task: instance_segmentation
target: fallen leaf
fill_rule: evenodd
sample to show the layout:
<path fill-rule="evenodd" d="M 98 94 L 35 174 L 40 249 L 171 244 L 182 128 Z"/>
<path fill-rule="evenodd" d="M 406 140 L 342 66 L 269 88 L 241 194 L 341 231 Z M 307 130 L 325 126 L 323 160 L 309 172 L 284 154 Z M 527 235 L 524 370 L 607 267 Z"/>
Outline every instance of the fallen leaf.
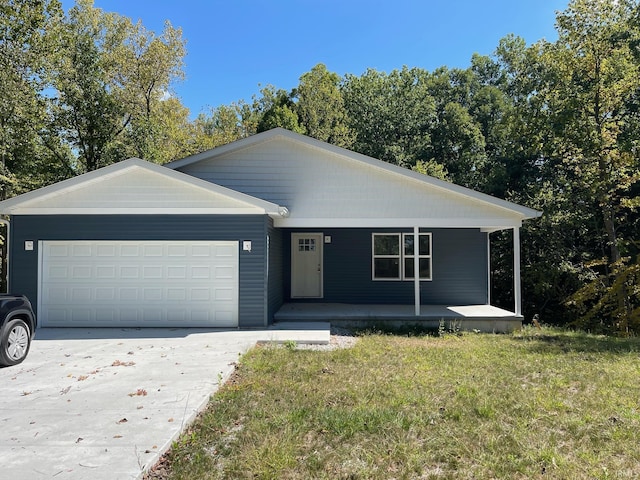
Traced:
<path fill-rule="evenodd" d="M 76 441 L 74 442 L 76 443 L 80 443 L 83 439 L 82 437 L 78 437 Z"/>
<path fill-rule="evenodd" d="M 78 377 L 78 381 L 82 381 L 87 379 L 89 377 L 86 375 L 82 375 Z"/>
<path fill-rule="evenodd" d="M 114 435 L 113 438 L 122 438 L 122 435 Z"/>
<path fill-rule="evenodd" d="M 173 418 L 169 418 L 168 421 L 168 422 L 172 422 L 175 420 Z"/>
<path fill-rule="evenodd" d="M 131 397 L 134 396 L 145 396 L 147 395 L 147 391 L 143 389 L 137 389 L 137 391 L 133 393 L 131 393 L 127 394 Z"/>
<path fill-rule="evenodd" d="M 125 418 L 120 419 L 117 423 L 120 424 L 128 422 L 129 421 Z"/>
<path fill-rule="evenodd" d="M 135 362 L 130 361 L 128 362 L 123 362 L 119 360 L 115 360 L 112 364 L 112 366 L 131 366 L 135 365 Z"/>

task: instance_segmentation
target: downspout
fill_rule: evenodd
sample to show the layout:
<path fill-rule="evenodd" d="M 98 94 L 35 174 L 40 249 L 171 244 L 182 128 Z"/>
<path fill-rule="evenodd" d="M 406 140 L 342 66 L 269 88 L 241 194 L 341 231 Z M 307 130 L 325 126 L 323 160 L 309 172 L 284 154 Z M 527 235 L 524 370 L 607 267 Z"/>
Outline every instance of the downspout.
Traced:
<path fill-rule="evenodd" d="M 0 224 L 6 225 L 7 232 L 5 242 L 5 249 L 6 261 L 4 275 L 6 283 L 6 293 L 10 293 L 9 282 L 9 269 L 10 235 L 10 221 L 4 218 L 0 218 Z"/>

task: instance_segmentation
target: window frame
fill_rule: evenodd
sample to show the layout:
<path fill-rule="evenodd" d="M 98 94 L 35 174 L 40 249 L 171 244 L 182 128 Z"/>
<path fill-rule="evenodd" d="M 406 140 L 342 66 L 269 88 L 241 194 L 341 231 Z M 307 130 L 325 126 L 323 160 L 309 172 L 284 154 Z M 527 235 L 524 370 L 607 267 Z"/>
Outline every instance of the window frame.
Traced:
<path fill-rule="evenodd" d="M 432 235 L 429 231 L 424 233 L 420 232 L 418 242 L 418 255 L 419 261 L 422 259 L 429 259 L 429 277 L 420 277 L 420 281 L 432 281 L 433 274 L 432 255 Z M 402 267 L 402 277 L 403 281 L 414 281 L 415 277 L 408 277 L 406 274 L 405 263 L 405 259 L 409 259 L 414 260 L 415 256 L 414 254 L 404 254 L 405 237 L 409 236 L 414 237 L 414 232 L 408 233 L 402 233 L 402 258 L 403 262 Z M 428 237 L 429 241 L 429 254 L 420 254 L 419 248 L 420 244 L 420 237 Z"/>
<path fill-rule="evenodd" d="M 372 232 L 371 269 L 372 281 L 414 281 L 415 277 L 407 277 L 405 269 L 405 259 L 409 259 L 414 260 L 414 254 L 405 254 L 405 238 L 408 236 L 414 237 L 414 232 Z M 376 271 L 375 267 L 376 259 L 383 259 L 386 258 L 397 259 L 399 263 L 399 276 L 396 278 L 380 277 L 376 277 Z M 376 254 L 375 247 L 375 240 L 377 236 L 394 236 L 398 237 L 399 250 L 397 255 L 383 254 Z M 429 259 L 429 277 L 421 277 L 419 281 L 433 281 L 433 257 L 432 232 L 419 232 L 418 247 L 420 237 L 427 237 L 429 240 L 429 254 L 421 254 L 418 250 L 418 259 Z"/>
<path fill-rule="evenodd" d="M 372 257 L 372 279 L 375 281 L 402 281 L 403 268 L 402 263 L 402 237 L 401 233 L 394 232 L 386 233 L 383 232 L 379 233 L 372 233 Z M 377 236 L 396 236 L 398 239 L 398 250 L 397 255 L 380 254 L 376 254 L 375 247 L 375 240 Z M 395 259 L 396 257 L 398 261 L 398 277 L 376 277 L 375 263 L 376 259 Z"/>

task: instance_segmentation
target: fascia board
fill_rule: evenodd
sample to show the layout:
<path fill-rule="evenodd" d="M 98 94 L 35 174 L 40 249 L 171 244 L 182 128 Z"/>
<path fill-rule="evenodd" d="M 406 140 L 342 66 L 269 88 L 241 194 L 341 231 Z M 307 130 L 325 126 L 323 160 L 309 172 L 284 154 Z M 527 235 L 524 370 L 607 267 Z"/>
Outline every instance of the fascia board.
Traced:
<path fill-rule="evenodd" d="M 275 218 L 274 225 L 278 228 L 408 228 L 416 226 L 424 228 L 472 228 L 498 230 L 521 227 L 522 223 L 520 219 L 490 218 L 465 218 L 461 219 L 433 218 L 369 218 L 363 219 L 341 218 Z"/>
<path fill-rule="evenodd" d="M 155 208 L 113 208 L 109 209 L 101 208 L 20 208 L 18 207 L 10 212 L 11 215 L 132 215 L 136 214 L 149 215 L 163 215 L 167 214 L 178 215 L 194 214 L 223 215 L 262 215 L 267 214 L 276 216 L 276 214 L 266 212 L 262 209 L 258 208 Z"/>

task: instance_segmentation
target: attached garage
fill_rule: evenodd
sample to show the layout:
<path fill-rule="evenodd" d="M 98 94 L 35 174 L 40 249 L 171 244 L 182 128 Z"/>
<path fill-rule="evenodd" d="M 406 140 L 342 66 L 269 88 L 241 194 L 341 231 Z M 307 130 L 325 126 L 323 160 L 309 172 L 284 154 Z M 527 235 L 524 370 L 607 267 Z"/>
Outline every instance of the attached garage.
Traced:
<path fill-rule="evenodd" d="M 148 327 L 185 326 L 192 327 L 238 327 L 239 250 L 237 241 L 204 242 L 200 241 L 42 241 L 39 247 L 40 256 L 39 315 L 41 325 L 45 327 L 111 327 L 115 326 Z"/>
<path fill-rule="evenodd" d="M 136 159 L 130 159 L 14 198 L 0 203 L 0 213 L 9 214 L 9 289 L 28 296 L 34 306 L 41 327 L 262 327 L 268 323 L 269 307 L 265 297 L 269 280 L 269 235 L 273 228 L 273 218 L 287 213 L 279 206 L 167 168 Z"/>

